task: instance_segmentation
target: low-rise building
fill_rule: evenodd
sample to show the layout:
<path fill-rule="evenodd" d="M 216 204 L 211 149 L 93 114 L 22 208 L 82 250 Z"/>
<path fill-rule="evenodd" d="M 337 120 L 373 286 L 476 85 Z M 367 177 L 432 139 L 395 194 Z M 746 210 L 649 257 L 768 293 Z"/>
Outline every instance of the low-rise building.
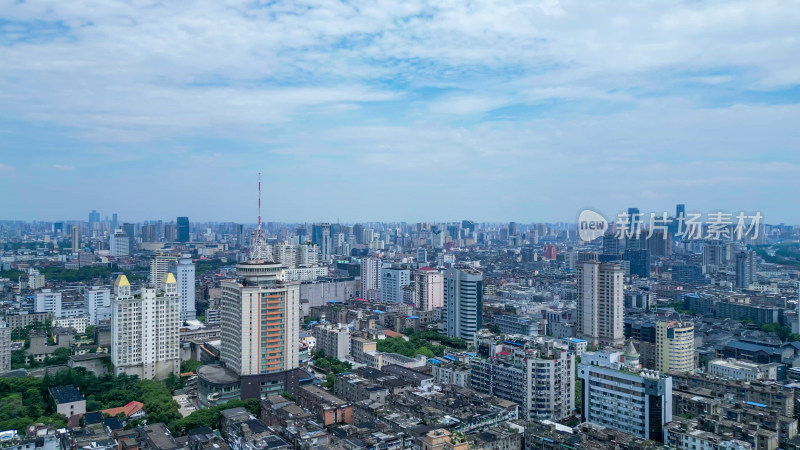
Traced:
<path fill-rule="evenodd" d="M 338 423 L 353 423 L 353 406 L 348 402 L 316 386 L 303 386 L 298 389 L 296 397 L 298 405 L 308 410 L 313 414 L 326 426 Z"/>

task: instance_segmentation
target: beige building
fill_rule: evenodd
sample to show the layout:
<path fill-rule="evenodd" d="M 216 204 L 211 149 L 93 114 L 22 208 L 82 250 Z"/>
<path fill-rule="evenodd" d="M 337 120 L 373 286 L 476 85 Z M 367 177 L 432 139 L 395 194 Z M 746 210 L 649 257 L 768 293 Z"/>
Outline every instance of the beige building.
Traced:
<path fill-rule="evenodd" d="M 694 324 L 691 322 L 669 321 L 660 321 L 656 323 L 656 369 L 662 372 L 668 372 L 693 373 L 695 369 L 695 364 L 694 353 L 695 349 L 694 342 Z"/>
<path fill-rule="evenodd" d="M 623 312 L 624 303 L 623 286 L 624 271 L 620 265 L 609 263 L 599 263 L 595 261 L 588 261 L 577 265 L 577 337 L 585 340 L 592 346 L 604 345 L 621 348 L 624 343 Z"/>
<path fill-rule="evenodd" d="M 443 274 L 437 270 L 430 267 L 424 267 L 414 272 L 414 293 L 413 297 L 417 308 L 426 311 L 430 311 L 436 308 L 442 308 L 444 305 L 444 287 Z"/>
<path fill-rule="evenodd" d="M 180 314 L 180 300 L 176 278 L 170 273 L 166 273 L 160 288 L 147 287 L 136 293 L 132 293 L 130 283 L 124 275 L 120 275 L 114 283 L 114 296 L 112 300 L 111 339 L 111 357 L 115 375 L 125 374 L 138 376 L 143 379 L 165 379 L 171 374 L 178 375 L 180 371 L 180 346 L 179 329 L 181 325 Z"/>
<path fill-rule="evenodd" d="M 281 264 L 261 259 L 252 259 L 236 265 L 237 279 L 223 281 L 221 285 L 222 291 L 220 306 L 221 330 L 221 359 L 231 369 L 240 375 L 250 375 L 283 371 L 299 367 L 299 284 L 284 282 Z"/>

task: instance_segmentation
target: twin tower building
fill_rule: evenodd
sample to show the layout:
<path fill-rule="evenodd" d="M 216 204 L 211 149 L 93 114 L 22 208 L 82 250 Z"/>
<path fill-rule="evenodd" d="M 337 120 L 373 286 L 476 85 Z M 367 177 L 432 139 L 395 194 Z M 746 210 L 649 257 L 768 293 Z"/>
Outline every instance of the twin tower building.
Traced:
<path fill-rule="evenodd" d="M 220 309 L 221 329 L 221 342 L 220 357 L 226 367 L 240 376 L 274 373 L 297 368 L 299 359 L 299 284 L 285 282 L 282 265 L 263 259 L 252 259 L 236 265 L 237 278 L 221 282 L 222 293 Z M 112 304 L 112 361 L 116 375 L 123 374 L 136 375 L 144 379 L 163 379 L 172 374 L 178 375 L 180 370 L 180 355 L 181 299 L 178 282 L 172 272 L 161 273 L 161 283 L 132 293 L 130 282 L 123 274 L 115 280 Z"/>

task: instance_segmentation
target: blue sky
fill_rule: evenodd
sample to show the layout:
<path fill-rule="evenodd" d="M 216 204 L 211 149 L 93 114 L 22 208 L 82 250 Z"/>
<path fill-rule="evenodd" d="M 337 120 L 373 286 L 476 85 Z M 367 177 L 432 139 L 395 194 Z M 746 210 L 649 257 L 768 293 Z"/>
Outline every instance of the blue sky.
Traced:
<path fill-rule="evenodd" d="M 257 171 L 264 174 L 264 217 L 277 221 L 461 220 L 571 221 L 587 205 L 611 215 L 632 205 L 647 211 L 674 211 L 674 203 L 686 203 L 689 211 L 761 211 L 768 223 L 800 223 L 800 30 L 800 1 L 473 1 L 352 1 L 314 0 L 255 2 L 49 1 L 0 1 L 0 219 L 45 220 L 84 219 L 91 208 L 124 220 L 167 219 L 188 214 L 193 220 L 254 221 Z"/>

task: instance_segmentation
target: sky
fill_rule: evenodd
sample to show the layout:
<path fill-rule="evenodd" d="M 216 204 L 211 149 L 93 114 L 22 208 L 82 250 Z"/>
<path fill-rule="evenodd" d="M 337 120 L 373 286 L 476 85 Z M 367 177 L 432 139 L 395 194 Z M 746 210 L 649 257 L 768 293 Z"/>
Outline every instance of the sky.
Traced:
<path fill-rule="evenodd" d="M 800 0 L 690 1 L 455 0 L 351 1 L 320 0 L 224 1 L 0 0 L 0 219 L 39 220 L 86 220 L 91 209 L 128 221 L 189 216 L 192 220 L 255 222 L 258 172 L 263 173 L 263 218 L 276 221 L 450 221 L 455 220 L 539 222 L 573 221 L 585 206 L 612 215 L 631 206 L 647 211 L 675 211 L 675 203 L 685 203 L 688 211 L 760 211 L 766 222 L 800 224 Z"/>

